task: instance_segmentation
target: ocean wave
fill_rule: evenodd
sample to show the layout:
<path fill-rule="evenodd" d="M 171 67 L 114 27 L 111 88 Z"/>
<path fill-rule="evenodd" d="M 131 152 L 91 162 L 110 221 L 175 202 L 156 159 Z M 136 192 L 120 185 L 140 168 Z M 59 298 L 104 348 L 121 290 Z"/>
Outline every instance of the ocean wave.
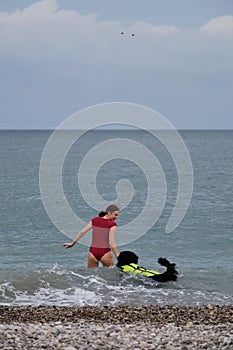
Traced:
<path fill-rule="evenodd" d="M 108 269 L 89 269 L 85 268 L 73 269 L 67 269 L 55 263 L 53 266 L 47 269 L 40 269 L 32 271 L 21 269 L 13 271 L 9 274 L 1 277 L 0 292 L 0 303 L 8 305 L 37 305 L 82 306 L 89 305 L 93 306 L 102 305 L 107 305 L 112 306 L 120 304 L 141 305 L 152 305 L 156 304 L 163 305 L 183 305 L 188 306 L 214 304 L 233 304 L 233 297 L 223 294 L 215 290 L 210 291 L 196 289 L 192 286 L 187 285 L 187 279 L 184 274 L 177 282 L 172 282 L 159 284 L 147 278 L 123 274 L 115 267 Z"/>

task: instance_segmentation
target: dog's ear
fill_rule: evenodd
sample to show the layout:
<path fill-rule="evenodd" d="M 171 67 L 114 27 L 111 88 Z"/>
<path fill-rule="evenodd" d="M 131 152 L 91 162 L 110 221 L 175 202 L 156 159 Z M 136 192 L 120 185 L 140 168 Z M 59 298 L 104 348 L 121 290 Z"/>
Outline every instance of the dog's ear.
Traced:
<path fill-rule="evenodd" d="M 118 259 L 117 265 L 118 267 L 130 264 L 130 263 L 134 263 L 137 264 L 138 262 L 138 256 L 134 253 L 130 251 L 124 251 L 120 253 L 117 259 Z"/>
<path fill-rule="evenodd" d="M 138 262 L 138 256 L 133 252 L 129 252 L 130 254 L 129 255 L 130 263 L 134 263 L 137 264 Z"/>

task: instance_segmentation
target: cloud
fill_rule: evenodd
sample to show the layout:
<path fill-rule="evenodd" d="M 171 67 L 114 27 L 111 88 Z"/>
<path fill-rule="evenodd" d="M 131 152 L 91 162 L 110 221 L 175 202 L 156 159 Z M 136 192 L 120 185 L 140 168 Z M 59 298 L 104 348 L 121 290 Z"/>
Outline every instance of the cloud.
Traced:
<path fill-rule="evenodd" d="M 144 22 L 136 22 L 127 27 L 118 21 L 99 21 L 97 14 L 81 15 L 78 11 L 59 9 L 57 0 L 43 0 L 32 4 L 27 8 L 10 13 L 4 12 L 0 14 L 0 41 L 2 58 L 32 62 L 45 62 L 66 67 L 67 74 L 76 72 L 80 72 L 84 69 L 100 67 L 114 67 L 114 69 L 140 69 L 143 64 L 144 70 L 152 70 L 156 71 L 164 67 L 170 71 L 176 66 L 180 67 L 189 64 L 196 64 L 200 58 L 205 62 L 219 56 L 219 50 L 223 55 L 227 51 L 228 57 L 232 57 L 232 49 L 229 49 L 229 39 L 233 32 L 233 16 L 223 16 L 211 20 L 199 29 L 193 30 L 164 25 L 157 26 Z M 218 33 L 225 37 L 225 41 L 219 40 Z"/>
<path fill-rule="evenodd" d="M 95 12 L 84 16 L 75 10 L 59 9 L 57 0 L 41 0 L 22 10 L 0 13 L 0 46 L 1 50 L 0 63 L 2 92 L 7 96 L 14 91 L 16 98 L 26 107 L 25 99 L 30 97 L 31 105 L 39 96 L 47 101 L 47 108 L 60 102 L 57 114 L 61 109 L 66 110 L 71 103 L 71 96 L 75 104 L 78 98 L 86 104 L 112 100 L 126 100 L 153 105 L 155 99 L 163 102 L 166 107 L 169 101 L 173 114 L 176 100 L 180 101 L 180 105 L 192 103 L 193 99 L 199 100 L 209 108 L 212 102 L 217 101 L 220 95 L 225 99 L 224 106 L 228 103 L 230 111 L 232 98 L 228 97 L 232 95 L 232 65 L 233 57 L 232 34 L 232 16 L 224 16 L 212 19 L 196 30 L 169 25 L 156 25 L 140 21 L 127 26 L 119 21 L 109 20 L 100 20 Z M 67 104 L 61 102 L 63 98 L 67 98 Z M 217 112 L 217 105 L 212 109 Z M 4 86 L 9 86 L 8 91 Z M 214 91 L 215 95 L 209 95 Z"/>
<path fill-rule="evenodd" d="M 126 27 L 118 21 L 99 21 L 97 14 L 81 15 L 78 11 L 58 9 L 57 0 L 43 0 L 32 4 L 28 8 L 10 13 L 4 12 L 0 14 L 0 41 L 2 54 L 27 60 L 34 59 L 52 59 L 72 63 L 100 65 L 114 63 L 134 65 L 142 59 L 148 62 L 158 62 L 162 64 L 191 52 L 201 50 L 204 46 L 202 40 L 208 40 L 201 38 L 202 33 L 211 35 L 220 33 L 228 35 L 233 33 L 233 16 L 226 16 L 213 19 L 196 31 L 163 25 L 158 26 L 143 22 L 135 22 L 131 27 Z M 134 38 L 130 35 L 135 32 Z M 125 35 L 119 35 L 123 31 Z"/>
<path fill-rule="evenodd" d="M 20 26 L 24 26 L 29 27 L 27 26 L 35 25 L 39 22 L 40 23 L 45 23 L 49 21 L 51 17 L 57 10 L 57 4 L 56 0 L 43 0 L 34 3 L 25 9 L 21 10 L 17 10 L 13 12 L 4 12 L 0 13 L 0 19 L 1 23 L 7 23 L 16 28 Z"/>
<path fill-rule="evenodd" d="M 223 16 L 215 18 L 211 20 L 201 27 L 200 30 L 201 31 L 211 35 L 228 35 L 233 36 L 233 16 L 229 15 L 225 15 L 227 16 Z"/>
<path fill-rule="evenodd" d="M 139 35 L 149 36 L 153 36 L 155 38 L 160 36 L 163 37 L 175 34 L 179 32 L 179 30 L 177 27 L 170 25 L 160 25 L 156 26 L 145 22 L 139 21 L 137 22 L 136 22 L 129 28 L 132 32 L 136 32 L 140 34 Z"/>
<path fill-rule="evenodd" d="M 24 56 L 29 58 L 34 57 L 48 57 L 52 55 L 60 54 L 71 48 L 75 51 L 77 43 L 84 33 L 89 31 L 89 36 L 95 21 L 96 15 L 81 16 L 78 11 L 72 11 L 58 10 L 57 0 L 43 0 L 35 3 L 23 10 L 18 10 L 9 14 L 5 12 L 0 14 L 0 25 L 1 29 L 0 36 L 0 40 L 3 51 L 10 54 L 15 54 L 18 56 Z"/>

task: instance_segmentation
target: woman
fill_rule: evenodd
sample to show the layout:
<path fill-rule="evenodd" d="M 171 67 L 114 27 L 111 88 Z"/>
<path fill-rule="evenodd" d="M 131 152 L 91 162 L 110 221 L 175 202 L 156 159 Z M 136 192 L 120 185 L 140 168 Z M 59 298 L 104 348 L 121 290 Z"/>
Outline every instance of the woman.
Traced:
<path fill-rule="evenodd" d="M 104 267 L 114 266 L 114 261 L 112 253 L 112 250 L 116 258 L 118 257 L 119 253 L 115 243 L 115 236 L 117 224 L 114 222 L 118 218 L 119 208 L 113 204 L 108 206 L 104 212 L 100 212 L 99 216 L 94 218 L 89 222 L 87 226 L 82 229 L 77 235 L 71 243 L 64 243 L 63 246 L 67 248 L 73 247 L 80 238 L 92 228 L 92 241 L 89 252 L 88 257 L 88 268 L 94 268 L 98 267 L 100 261 Z"/>

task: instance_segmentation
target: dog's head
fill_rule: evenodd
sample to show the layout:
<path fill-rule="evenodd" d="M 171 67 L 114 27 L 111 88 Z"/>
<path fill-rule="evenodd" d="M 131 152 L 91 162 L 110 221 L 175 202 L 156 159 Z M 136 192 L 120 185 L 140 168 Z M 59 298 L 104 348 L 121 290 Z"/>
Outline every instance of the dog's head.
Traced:
<path fill-rule="evenodd" d="M 118 260 L 117 264 L 117 268 L 118 267 L 126 265 L 130 265 L 128 264 L 133 263 L 137 264 L 138 262 L 138 256 L 134 253 L 130 251 L 124 251 L 120 253 L 117 259 Z"/>

